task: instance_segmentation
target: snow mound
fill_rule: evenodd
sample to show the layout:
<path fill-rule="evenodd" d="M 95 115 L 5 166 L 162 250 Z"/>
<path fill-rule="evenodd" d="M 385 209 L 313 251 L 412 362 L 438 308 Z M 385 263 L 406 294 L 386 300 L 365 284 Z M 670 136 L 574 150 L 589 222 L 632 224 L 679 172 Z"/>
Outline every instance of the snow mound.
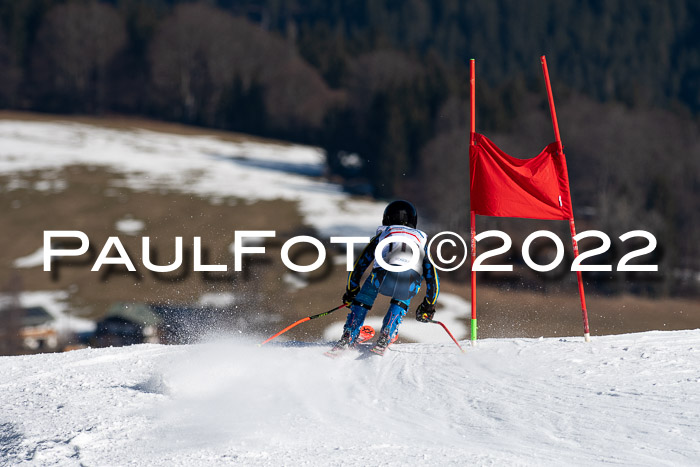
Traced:
<path fill-rule="evenodd" d="M 239 339 L 189 346 L 142 345 L 122 348 L 88 349 L 66 353 L 0 358 L 0 459 L 3 464 L 36 465 L 347 465 L 585 465 L 608 464 L 643 465 L 698 465 L 700 458 L 700 330 L 597 337 L 588 345 L 580 339 L 488 339 L 461 355 L 453 344 L 397 344 L 384 356 L 358 360 L 352 352 L 332 361 L 321 354 L 327 346 L 310 344 L 254 346 L 255 342 Z"/>

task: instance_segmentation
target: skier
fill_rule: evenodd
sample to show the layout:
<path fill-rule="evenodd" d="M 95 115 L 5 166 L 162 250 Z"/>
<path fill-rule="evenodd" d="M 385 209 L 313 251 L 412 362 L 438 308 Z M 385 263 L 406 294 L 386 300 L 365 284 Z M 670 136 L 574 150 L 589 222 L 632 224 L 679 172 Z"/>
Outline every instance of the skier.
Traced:
<path fill-rule="evenodd" d="M 354 346 L 367 313 L 372 307 L 378 293 L 392 298 L 390 306 L 384 318 L 376 345 L 370 350 L 382 356 L 387 347 L 397 339 L 399 326 L 408 309 L 411 299 L 418 293 L 423 277 L 426 282 L 427 290 L 425 298 L 416 311 L 416 319 L 426 323 L 434 317 L 435 305 L 439 292 L 439 282 L 437 273 L 427 254 L 427 234 L 417 229 L 417 211 L 411 203 L 403 200 L 390 202 L 384 211 L 382 226 L 378 227 L 376 233 L 355 263 L 353 271 L 349 274 L 346 290 L 342 300 L 350 309 L 344 328 L 342 336 L 330 352 L 332 354 Z M 380 267 L 375 258 L 375 249 L 381 240 L 390 237 L 417 244 L 420 257 L 408 270 L 399 272 L 389 271 Z M 413 255 L 412 249 L 403 243 L 395 242 L 383 247 L 382 256 L 387 265 L 400 266 L 410 263 Z M 367 267 L 373 263 L 371 273 L 360 289 L 360 281 Z"/>

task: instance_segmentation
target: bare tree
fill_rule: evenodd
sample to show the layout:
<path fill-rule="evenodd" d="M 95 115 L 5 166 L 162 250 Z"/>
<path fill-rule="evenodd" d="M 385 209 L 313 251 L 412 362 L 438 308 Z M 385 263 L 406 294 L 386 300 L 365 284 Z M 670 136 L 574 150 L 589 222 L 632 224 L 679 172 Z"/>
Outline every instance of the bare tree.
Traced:
<path fill-rule="evenodd" d="M 56 93 L 75 105 L 74 98 L 80 99 L 84 106 L 80 110 L 100 111 L 105 108 L 108 78 L 108 67 L 117 52 L 123 48 L 126 42 L 125 23 L 114 7 L 93 1 L 88 3 L 70 3 L 54 7 L 47 14 L 38 32 L 33 64 L 33 73 L 35 81 L 49 93 Z"/>
<path fill-rule="evenodd" d="M 191 121 L 199 119 L 206 123 L 212 123 L 223 93 L 238 78 L 246 90 L 255 84 L 265 88 L 265 109 L 275 125 L 284 127 L 297 123 L 314 126 L 320 125 L 332 94 L 316 71 L 303 61 L 294 49 L 282 39 L 241 18 L 236 18 L 218 9 L 199 3 L 179 5 L 161 25 L 150 48 L 150 55 L 152 79 L 164 102 L 180 102 L 179 117 Z"/>
<path fill-rule="evenodd" d="M 196 118 L 198 109 L 203 108 L 207 93 L 205 89 L 208 81 L 225 80 L 228 74 L 224 69 L 227 65 L 220 63 L 218 67 L 213 62 L 211 45 L 214 41 L 223 40 L 226 32 L 230 27 L 230 17 L 204 5 L 181 5 L 175 9 L 174 13 L 162 23 L 150 47 L 151 76 L 154 84 L 166 102 L 179 102 L 179 115 L 175 116 L 193 122 Z"/>
<path fill-rule="evenodd" d="M 6 42 L 3 30 L 0 27 L 0 107 L 7 106 L 11 106 L 15 100 L 18 86 L 21 79 L 21 71 L 16 62 L 11 49 Z"/>
<path fill-rule="evenodd" d="M 349 104 L 362 110 L 366 110 L 371 103 L 371 99 L 377 92 L 408 83 L 422 72 L 420 66 L 403 53 L 394 50 L 384 49 L 362 55 L 351 61 L 347 78 L 345 83 L 349 92 Z"/>
<path fill-rule="evenodd" d="M 432 220 L 442 227 L 454 231 L 466 231 L 469 227 L 469 215 L 468 211 L 469 195 L 469 179 L 468 134 L 462 129 L 456 129 L 440 134 L 426 144 L 421 152 L 421 165 L 419 173 L 426 174 L 416 186 L 422 200 L 421 205 L 425 206 L 431 214 Z"/>

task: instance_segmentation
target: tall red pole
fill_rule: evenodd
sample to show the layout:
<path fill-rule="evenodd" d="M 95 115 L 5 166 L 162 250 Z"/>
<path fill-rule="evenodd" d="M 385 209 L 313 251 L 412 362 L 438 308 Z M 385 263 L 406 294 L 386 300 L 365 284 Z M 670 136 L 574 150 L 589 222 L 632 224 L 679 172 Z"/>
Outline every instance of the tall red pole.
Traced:
<path fill-rule="evenodd" d="M 470 215 L 471 237 L 471 263 L 472 267 L 471 272 L 471 345 L 475 347 L 477 338 L 476 294 L 476 275 L 473 266 L 476 256 L 475 225 L 475 214 L 471 207 L 471 196 L 470 199 Z M 470 63 L 470 119 L 471 123 L 470 134 L 470 143 L 469 150 L 471 155 L 475 148 L 475 60 L 471 58 Z"/>
<path fill-rule="evenodd" d="M 563 146 L 561 140 L 553 97 L 546 60 L 545 56 L 541 56 L 541 62 L 548 96 L 549 104 L 557 146 L 557 151 L 558 157 L 564 158 Z M 590 333 L 582 277 L 580 270 L 576 272 L 581 305 L 584 329 L 584 337 L 586 342 L 590 342 Z M 569 192 L 569 203 L 572 213 L 569 222 L 570 230 L 572 238 L 574 257 L 578 257 L 579 253 L 577 242 L 575 239 L 576 233 L 573 212 L 573 205 L 571 201 L 570 190 Z"/>

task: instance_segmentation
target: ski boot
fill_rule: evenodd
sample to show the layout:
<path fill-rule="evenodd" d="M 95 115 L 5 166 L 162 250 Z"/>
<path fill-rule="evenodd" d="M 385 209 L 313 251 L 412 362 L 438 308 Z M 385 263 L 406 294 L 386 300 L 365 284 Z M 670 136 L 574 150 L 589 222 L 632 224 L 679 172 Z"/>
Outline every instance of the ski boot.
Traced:
<path fill-rule="evenodd" d="M 371 352 L 378 355 L 383 356 L 388 347 L 392 344 L 399 338 L 397 334 L 392 340 L 387 333 L 380 333 L 379 337 L 376 343 L 370 351 Z"/>
<path fill-rule="evenodd" d="M 329 351 L 325 352 L 325 355 L 331 357 L 336 357 L 340 354 L 346 350 L 354 348 L 355 344 L 352 340 L 351 334 L 349 330 L 344 330 L 344 331 L 341 337 Z"/>
<path fill-rule="evenodd" d="M 324 353 L 325 355 L 333 358 L 344 352 L 346 350 L 357 348 L 357 346 L 371 339 L 375 334 L 374 327 L 367 325 L 365 325 L 360 328 L 360 332 L 354 342 L 351 342 L 351 335 L 350 331 L 344 331 L 344 332 L 340 340 L 336 343 L 332 349 Z"/>
<path fill-rule="evenodd" d="M 354 342 L 352 342 L 351 332 L 349 330 L 345 330 L 342 335 L 339 341 L 337 341 L 332 350 L 343 350 L 355 347 L 354 346 Z"/>

